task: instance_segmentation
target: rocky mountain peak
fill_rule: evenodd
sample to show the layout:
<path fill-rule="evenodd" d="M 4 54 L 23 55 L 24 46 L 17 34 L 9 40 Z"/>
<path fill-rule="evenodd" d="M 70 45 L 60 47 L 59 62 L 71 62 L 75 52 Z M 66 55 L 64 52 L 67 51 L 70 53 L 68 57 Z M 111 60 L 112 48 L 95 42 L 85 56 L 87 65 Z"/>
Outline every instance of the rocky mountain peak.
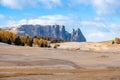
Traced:
<path fill-rule="evenodd" d="M 19 27 L 15 27 L 10 29 L 10 31 L 11 31 L 19 35 L 23 35 L 36 36 L 44 36 L 56 38 L 66 40 L 80 42 L 85 42 L 86 40 L 84 36 L 79 28 L 76 30 L 74 28 L 72 33 L 70 33 L 67 31 L 66 30 L 64 25 L 20 25 Z"/>

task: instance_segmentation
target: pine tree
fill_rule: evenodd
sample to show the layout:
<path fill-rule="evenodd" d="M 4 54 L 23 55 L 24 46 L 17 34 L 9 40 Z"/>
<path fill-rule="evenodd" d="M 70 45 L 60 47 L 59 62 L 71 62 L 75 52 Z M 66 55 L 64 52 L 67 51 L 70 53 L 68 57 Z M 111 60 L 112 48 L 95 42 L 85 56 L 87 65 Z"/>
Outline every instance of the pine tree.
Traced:
<path fill-rule="evenodd" d="M 29 39 L 29 44 L 28 44 L 31 48 L 33 45 L 33 39 Z"/>
<path fill-rule="evenodd" d="M 17 45 L 21 45 L 21 40 L 19 36 L 15 39 L 15 40 L 14 44 Z"/>
<path fill-rule="evenodd" d="M 12 43 L 10 39 L 8 39 L 7 43 L 11 45 Z"/>

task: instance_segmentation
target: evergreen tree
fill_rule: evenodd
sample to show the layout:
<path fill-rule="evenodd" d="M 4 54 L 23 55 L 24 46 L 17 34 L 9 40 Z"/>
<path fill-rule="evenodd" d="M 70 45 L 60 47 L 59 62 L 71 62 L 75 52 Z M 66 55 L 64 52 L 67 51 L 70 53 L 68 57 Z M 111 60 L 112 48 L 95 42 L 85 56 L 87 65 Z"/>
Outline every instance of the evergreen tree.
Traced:
<path fill-rule="evenodd" d="M 7 43 L 11 45 L 12 43 L 10 39 L 8 39 Z"/>
<path fill-rule="evenodd" d="M 33 39 L 29 39 L 29 44 L 28 44 L 31 48 L 33 45 Z"/>
<path fill-rule="evenodd" d="M 15 40 L 14 44 L 17 45 L 21 45 L 21 40 L 19 36 L 15 39 Z"/>

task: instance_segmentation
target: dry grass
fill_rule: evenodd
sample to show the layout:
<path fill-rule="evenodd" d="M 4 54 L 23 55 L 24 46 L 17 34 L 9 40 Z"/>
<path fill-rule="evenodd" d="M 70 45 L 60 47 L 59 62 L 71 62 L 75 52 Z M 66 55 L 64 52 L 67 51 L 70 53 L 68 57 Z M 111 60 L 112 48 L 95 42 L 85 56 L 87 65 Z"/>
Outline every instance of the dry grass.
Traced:
<path fill-rule="evenodd" d="M 120 69 L 68 69 L 70 70 L 64 69 L 28 69 L 30 68 L 26 69 L 14 69 L 16 68 L 7 69 L 3 68 L 5 69 L 0 69 L 0 77 L 10 77 L 14 76 L 27 75 L 52 75 L 58 73 L 65 73 L 63 74 L 68 73 L 95 73 L 93 74 L 98 73 L 114 73 L 112 72 L 120 73 Z"/>
<path fill-rule="evenodd" d="M 7 74 L 0 74 L 0 78 L 4 80 L 4 79 L 6 80 L 7 76 L 9 79 L 7 80 L 9 80 L 11 76 L 12 77 L 27 76 L 41 76 L 41 78 L 44 77 L 46 77 L 47 79 L 44 80 L 52 80 L 52 78 L 56 80 L 56 79 L 58 80 L 57 77 L 58 75 L 60 79 L 61 78 L 60 80 L 67 80 L 66 78 L 70 78 L 69 80 L 98 80 L 96 79 L 101 80 L 114 80 L 112 79 L 116 80 L 119 78 L 116 78 L 120 76 L 119 73 L 120 75 L 120 69 L 80 69 L 82 70 L 78 69 L 80 70 L 76 69 L 69 70 L 59 69 L 16 69 L 12 68 L 14 69 L 0 69 L 0 72 L 10 72 Z M 47 78 L 47 76 L 52 76 L 50 79 L 49 77 Z M 64 78 L 66 79 L 61 79 Z M 110 79 L 105 79 L 108 78 Z M 26 79 L 21 79 L 24 80 Z M 10 79 L 12 80 L 12 78 Z"/>
<path fill-rule="evenodd" d="M 100 52 L 86 51 L 82 51 L 77 48 L 79 50 L 73 49 L 75 50 L 71 49 L 48 49 L 33 47 L 34 48 L 26 47 L 5 46 L 0 45 L 0 80 L 120 80 L 120 63 L 119 65 L 120 60 L 120 56 L 119 52 L 116 51 L 117 54 L 113 54 L 112 52 Z M 81 45 L 87 44 L 88 47 L 92 45 L 92 43 L 79 43 L 81 44 L 77 46 L 79 47 Z M 94 43 L 93 48 L 102 45 L 96 44 Z M 120 49 L 119 47 L 115 49 Z M 76 44 L 75 42 L 74 46 Z"/>

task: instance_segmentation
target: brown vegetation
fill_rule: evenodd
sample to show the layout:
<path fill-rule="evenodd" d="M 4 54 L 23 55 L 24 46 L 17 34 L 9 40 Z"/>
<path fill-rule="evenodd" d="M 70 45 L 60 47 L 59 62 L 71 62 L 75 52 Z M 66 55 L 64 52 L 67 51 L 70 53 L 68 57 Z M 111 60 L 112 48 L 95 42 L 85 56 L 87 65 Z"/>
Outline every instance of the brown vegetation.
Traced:
<path fill-rule="evenodd" d="M 114 43 L 119 44 L 120 44 L 120 38 L 115 38 L 114 41 Z"/>
<path fill-rule="evenodd" d="M 17 35 L 11 32 L 7 31 L 0 30 L 0 42 L 2 42 L 10 44 L 14 43 L 16 38 L 17 38 Z"/>
<path fill-rule="evenodd" d="M 0 42 L 7 43 L 7 44 L 11 44 L 19 46 L 31 46 L 32 47 L 34 43 L 35 46 L 44 47 L 50 47 L 50 43 L 56 43 L 65 42 L 65 40 L 53 38 L 51 38 L 44 36 L 37 36 L 39 37 L 35 36 L 34 37 L 26 36 L 19 36 L 13 33 L 8 31 L 0 30 Z M 60 45 L 57 44 L 53 47 L 56 48 Z"/>
<path fill-rule="evenodd" d="M 47 47 L 48 43 L 47 44 L 47 40 L 43 40 L 42 38 L 42 41 L 38 42 L 40 41 L 36 38 L 34 38 L 27 36 L 19 36 L 13 33 L 8 31 L 0 30 L 0 42 L 11 44 L 17 45 L 20 46 L 28 45 L 26 46 L 32 46 L 33 44 L 38 45 L 41 47 Z"/>
<path fill-rule="evenodd" d="M 54 44 L 54 48 L 56 48 L 60 46 L 59 44 Z"/>
<path fill-rule="evenodd" d="M 39 39 L 35 38 L 33 40 L 34 45 L 38 45 L 38 40 Z"/>

